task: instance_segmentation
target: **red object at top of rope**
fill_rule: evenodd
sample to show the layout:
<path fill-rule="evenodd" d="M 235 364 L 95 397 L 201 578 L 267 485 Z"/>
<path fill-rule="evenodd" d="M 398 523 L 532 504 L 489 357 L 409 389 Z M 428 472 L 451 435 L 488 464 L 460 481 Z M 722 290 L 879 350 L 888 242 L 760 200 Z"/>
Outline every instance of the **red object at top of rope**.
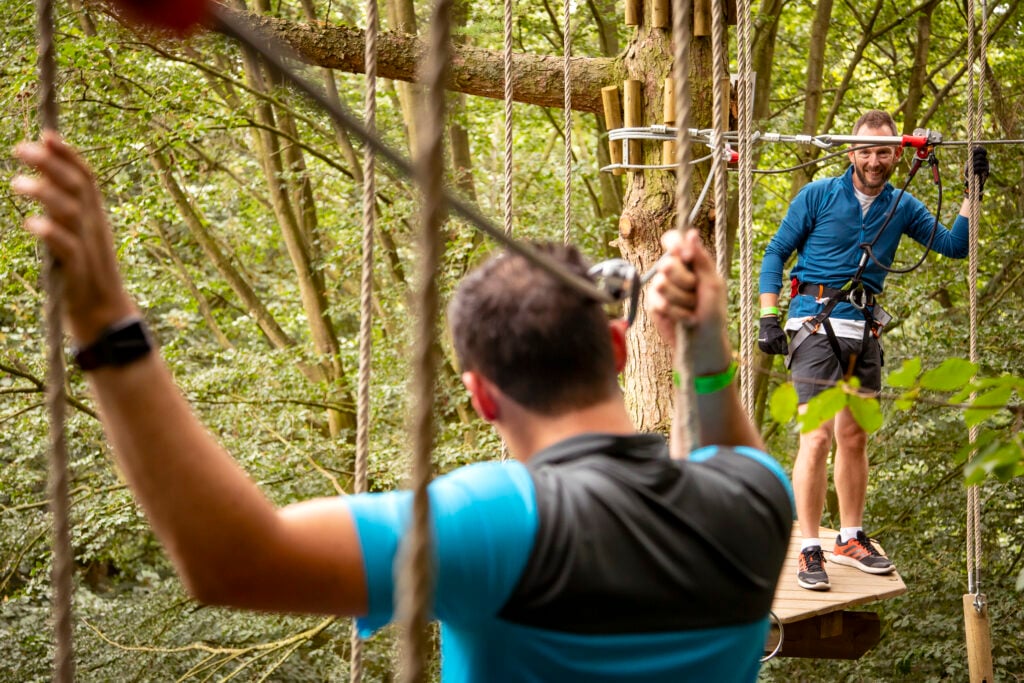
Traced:
<path fill-rule="evenodd" d="M 124 10 L 128 18 L 151 26 L 168 29 L 180 35 L 185 34 L 206 21 L 209 15 L 208 0 L 111 0 L 112 4 Z"/>

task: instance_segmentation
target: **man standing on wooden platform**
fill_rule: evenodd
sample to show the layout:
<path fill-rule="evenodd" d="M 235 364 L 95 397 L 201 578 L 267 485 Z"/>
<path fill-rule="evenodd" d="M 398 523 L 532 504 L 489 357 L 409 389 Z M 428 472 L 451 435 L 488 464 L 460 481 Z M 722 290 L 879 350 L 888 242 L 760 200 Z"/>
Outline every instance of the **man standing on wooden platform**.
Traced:
<path fill-rule="evenodd" d="M 857 378 L 864 395 L 877 395 L 881 387 L 881 370 L 884 360 L 879 334 L 890 318 L 876 302 L 903 234 L 947 257 L 964 258 L 968 252 L 968 199 L 964 200 L 951 230 L 947 230 L 921 201 L 908 194 L 899 195 L 889 182 L 903 151 L 899 145 L 888 144 L 849 150 L 850 167 L 842 176 L 818 180 L 805 186 L 797 195 L 765 252 L 760 279 L 761 309 L 759 347 L 765 353 L 786 355 L 802 410 L 809 400 L 842 379 Z M 834 475 L 842 527 L 834 545 L 832 561 L 874 574 L 889 574 L 895 569 L 891 561 L 879 553 L 862 529 L 868 479 L 867 434 L 845 408 L 835 418 L 802 436 L 792 475 L 798 520 L 803 539 L 796 582 L 808 590 L 829 590 L 830 584 L 818 532 L 827 489 L 827 460 L 834 438 L 836 445 Z M 897 126 L 889 113 L 873 109 L 859 117 L 852 135 L 896 137 Z M 795 250 L 799 256 L 791 274 L 791 302 L 785 327 L 780 326 L 778 303 L 784 265 Z M 986 150 L 978 146 L 970 163 L 982 186 L 989 172 Z"/>

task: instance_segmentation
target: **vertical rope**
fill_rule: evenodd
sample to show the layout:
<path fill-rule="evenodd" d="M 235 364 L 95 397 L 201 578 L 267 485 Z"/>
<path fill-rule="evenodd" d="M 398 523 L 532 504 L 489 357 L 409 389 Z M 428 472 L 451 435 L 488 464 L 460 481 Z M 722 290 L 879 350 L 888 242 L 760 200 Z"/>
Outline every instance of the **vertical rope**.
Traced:
<path fill-rule="evenodd" d="M 675 195 L 676 212 L 675 229 L 684 234 L 689 227 L 690 199 L 692 192 L 692 169 L 689 163 L 690 153 L 690 137 L 691 103 L 688 72 L 689 66 L 691 13 L 691 0 L 672 0 L 673 22 L 672 30 L 673 60 L 672 74 L 675 83 L 677 139 L 676 152 L 677 180 Z M 677 458 L 686 457 L 698 442 L 698 427 L 696 413 L 696 398 L 693 387 L 691 349 L 689 334 L 680 324 L 677 328 L 674 368 L 677 385 L 675 412 L 671 430 L 670 449 L 672 456 Z"/>
<path fill-rule="evenodd" d="M 712 8 L 712 43 L 713 85 L 712 160 L 712 171 L 714 177 L 715 189 L 715 240 L 716 266 L 719 273 L 724 279 L 729 277 L 727 234 L 728 175 L 725 158 L 725 143 L 724 134 L 728 128 L 728 109 L 723 107 L 724 79 L 728 78 L 725 18 L 726 8 L 723 0 L 714 0 Z"/>
<path fill-rule="evenodd" d="M 513 13 L 512 0 L 504 0 L 504 31 L 503 54 L 504 76 L 504 160 L 503 164 L 504 178 L 504 234 L 511 236 L 513 229 L 513 205 L 512 182 L 513 158 L 513 76 L 512 67 L 513 31 Z"/>
<path fill-rule="evenodd" d="M 572 183 L 572 128 L 571 87 L 571 0 L 564 0 L 563 35 L 563 80 L 564 134 L 565 145 L 564 150 L 564 158 L 565 174 L 563 203 L 564 217 L 563 238 L 564 244 L 569 244 L 571 235 L 571 205 Z"/>
<path fill-rule="evenodd" d="M 370 385 L 372 365 L 372 311 L 375 214 L 375 170 L 376 154 L 370 146 L 365 147 L 363 161 L 362 212 L 363 231 L 360 294 L 359 356 L 357 398 L 357 421 L 354 484 L 355 493 L 364 493 L 368 487 L 367 475 L 369 451 Z M 370 135 L 376 135 L 377 43 L 379 17 L 377 0 L 366 0 L 365 8 L 367 24 L 365 34 L 364 60 L 367 85 L 364 97 L 364 120 L 366 129 Z M 350 683 L 360 683 L 363 678 L 363 644 L 354 622 L 351 635 Z"/>
<path fill-rule="evenodd" d="M 751 26 L 751 0 L 739 0 L 738 47 L 738 133 L 739 175 L 738 179 L 739 209 L 738 223 L 741 260 L 739 281 L 740 303 L 740 318 L 739 327 L 741 363 L 740 376 L 743 405 L 749 416 L 753 416 L 754 406 L 754 345 L 755 297 L 753 267 L 753 220 L 752 216 L 753 170 L 753 84 Z"/>
<path fill-rule="evenodd" d="M 412 425 L 414 462 L 413 471 L 413 505 L 412 526 L 403 550 L 404 564 L 399 589 L 399 612 L 405 633 L 403 681 L 426 681 L 430 644 L 427 626 L 432 595 L 432 574 L 428 487 L 431 476 L 431 454 L 434 434 L 433 411 L 437 360 L 434 349 L 440 297 L 437 283 L 443 248 L 441 229 L 446 217 L 447 204 L 444 192 L 444 162 L 443 149 L 445 82 L 449 59 L 450 17 L 453 0 L 437 0 L 430 23 L 428 55 L 421 80 L 427 88 L 425 130 L 416 164 L 416 177 L 422 193 L 420 254 L 417 335 L 414 357 L 415 388 L 413 394 L 414 407 Z"/>
<path fill-rule="evenodd" d="M 43 269 L 46 297 L 44 311 L 46 324 L 47 371 L 45 400 L 49 418 L 50 452 L 49 463 L 48 494 L 53 522 L 53 565 L 51 578 L 55 636 L 55 656 L 53 680 L 63 683 L 74 680 L 73 625 L 72 603 L 73 583 L 73 555 L 70 538 L 70 515 L 68 459 L 65 431 L 65 405 L 64 401 L 65 369 L 63 350 L 62 308 L 60 297 L 64 286 L 61 272 L 50 251 L 44 250 Z M 37 24 L 39 97 L 39 117 L 42 130 L 56 131 L 58 127 L 58 114 L 53 14 L 52 0 L 37 0 Z"/>
<path fill-rule="evenodd" d="M 503 214 L 505 235 L 511 237 L 513 230 L 513 186 L 512 182 L 513 162 L 513 66 L 512 54 L 513 48 L 513 7 L 512 0 L 504 0 L 503 62 L 504 70 L 504 155 L 503 164 L 504 180 L 503 191 L 504 209 Z M 509 458 L 508 443 L 502 439 L 500 458 L 503 462 Z"/>
<path fill-rule="evenodd" d="M 974 174 L 972 160 L 975 147 L 975 141 L 980 138 L 984 73 L 984 51 L 986 47 L 984 38 L 980 56 L 976 51 L 975 39 L 976 31 L 976 8 L 974 0 L 968 0 L 967 22 L 968 26 L 968 152 L 967 175 L 969 191 L 969 253 L 968 257 L 969 351 L 969 360 L 976 363 L 978 359 L 977 341 L 978 333 L 977 282 L 979 261 L 978 246 L 978 235 L 980 220 L 980 185 L 978 177 Z M 972 484 L 967 491 L 966 537 L 968 592 L 977 594 L 981 592 L 980 506 L 978 486 Z M 972 426 L 969 431 L 970 443 L 976 443 L 978 436 L 978 426 Z M 980 62 L 980 73 L 977 81 L 975 71 Z M 982 6 L 983 22 L 985 11 Z"/>

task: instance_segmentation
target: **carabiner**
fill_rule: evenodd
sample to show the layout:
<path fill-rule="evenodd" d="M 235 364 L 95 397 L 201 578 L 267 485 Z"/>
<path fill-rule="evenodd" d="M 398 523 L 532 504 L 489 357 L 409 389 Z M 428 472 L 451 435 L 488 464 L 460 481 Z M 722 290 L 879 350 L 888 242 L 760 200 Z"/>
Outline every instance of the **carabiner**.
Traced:
<path fill-rule="evenodd" d="M 639 303 L 639 296 L 642 284 L 640 275 L 634 266 L 624 259 L 611 259 L 596 264 L 588 270 L 588 275 L 594 280 L 596 285 L 604 291 L 617 302 L 629 299 L 627 318 L 627 324 L 631 325 L 635 320 Z"/>

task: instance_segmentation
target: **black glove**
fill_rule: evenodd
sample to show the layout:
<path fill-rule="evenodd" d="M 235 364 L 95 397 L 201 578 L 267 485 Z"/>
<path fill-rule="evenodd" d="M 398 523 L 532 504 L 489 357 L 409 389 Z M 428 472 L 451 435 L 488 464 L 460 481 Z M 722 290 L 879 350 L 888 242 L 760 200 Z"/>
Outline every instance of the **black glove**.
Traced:
<path fill-rule="evenodd" d="M 965 165 L 965 196 L 970 192 L 968 168 L 969 168 L 978 179 L 979 192 L 983 192 L 985 183 L 989 175 L 990 171 L 986 148 L 980 145 L 974 147 L 972 157 Z"/>
<path fill-rule="evenodd" d="M 777 316 L 768 315 L 760 318 L 759 325 L 758 347 L 766 354 L 785 355 L 789 353 L 787 335 L 781 327 Z"/>

